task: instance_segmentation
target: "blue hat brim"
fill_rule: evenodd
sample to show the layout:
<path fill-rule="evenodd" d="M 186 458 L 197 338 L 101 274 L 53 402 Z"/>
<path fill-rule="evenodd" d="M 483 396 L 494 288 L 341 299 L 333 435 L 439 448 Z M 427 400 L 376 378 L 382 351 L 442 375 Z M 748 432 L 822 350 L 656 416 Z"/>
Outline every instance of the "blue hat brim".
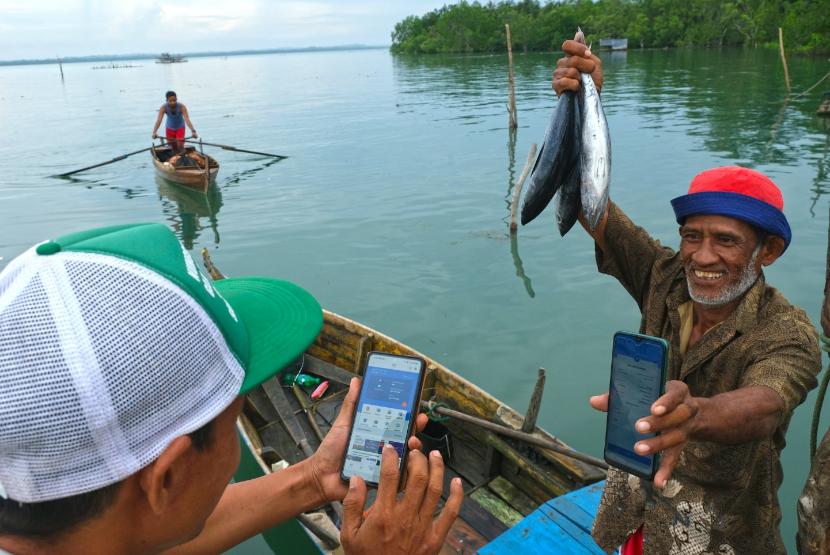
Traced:
<path fill-rule="evenodd" d="M 751 224 L 783 239 L 785 243 L 785 250 L 789 246 L 792 236 L 791 229 L 785 215 L 775 207 L 768 203 L 739 193 L 707 191 L 684 195 L 671 200 L 678 224 L 683 225 L 687 216 L 694 215 L 711 214 L 732 217 Z"/>

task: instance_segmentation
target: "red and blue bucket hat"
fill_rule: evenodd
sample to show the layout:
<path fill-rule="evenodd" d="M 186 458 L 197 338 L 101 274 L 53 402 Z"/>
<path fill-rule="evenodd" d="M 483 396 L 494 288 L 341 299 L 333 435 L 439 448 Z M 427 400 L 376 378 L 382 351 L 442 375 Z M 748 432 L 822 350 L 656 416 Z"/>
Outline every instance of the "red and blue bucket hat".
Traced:
<path fill-rule="evenodd" d="M 783 211 L 783 196 L 777 185 L 765 175 L 755 170 L 734 166 L 725 166 L 707 170 L 700 173 L 692 180 L 688 193 L 671 201 L 678 223 L 682 225 L 687 217 L 691 215 L 710 214 L 728 216 L 744 221 L 773 235 L 781 237 L 785 243 L 785 250 L 789 246 L 792 236 L 791 229 Z"/>

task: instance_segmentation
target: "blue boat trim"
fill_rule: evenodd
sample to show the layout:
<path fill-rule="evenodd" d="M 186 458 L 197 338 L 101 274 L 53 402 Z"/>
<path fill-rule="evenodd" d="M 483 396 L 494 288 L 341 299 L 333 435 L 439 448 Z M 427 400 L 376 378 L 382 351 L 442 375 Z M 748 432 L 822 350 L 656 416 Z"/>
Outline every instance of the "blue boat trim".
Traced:
<path fill-rule="evenodd" d="M 599 555 L 604 555 L 604 551 L 596 544 L 591 536 L 591 528 L 597 512 L 605 482 L 602 481 L 553 499 L 545 503 L 514 526 L 477 551 L 481 555 L 514 555 L 518 553 L 555 553 L 565 555 L 579 555 L 587 553 Z"/>

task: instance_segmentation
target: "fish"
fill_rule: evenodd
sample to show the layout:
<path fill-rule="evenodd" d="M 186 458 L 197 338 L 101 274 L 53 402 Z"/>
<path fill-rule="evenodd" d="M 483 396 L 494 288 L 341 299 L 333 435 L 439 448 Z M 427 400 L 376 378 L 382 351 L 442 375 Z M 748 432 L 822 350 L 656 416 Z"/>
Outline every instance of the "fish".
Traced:
<path fill-rule="evenodd" d="M 580 99 L 579 103 L 582 111 L 580 166 L 580 185 L 582 212 L 591 231 L 595 230 L 607 208 L 610 184 L 611 154 L 610 134 L 600 97 L 590 74 L 581 73 Z"/>
<path fill-rule="evenodd" d="M 556 194 L 556 220 L 560 235 L 564 237 L 577 221 L 581 205 L 580 174 L 581 138 L 581 107 L 578 100 L 574 105 L 573 120 L 573 135 L 576 146 L 573 150 L 570 162 L 570 171 Z"/>
<path fill-rule="evenodd" d="M 573 115 L 577 99 L 573 92 L 567 91 L 562 94 L 552 115 L 541 147 L 537 155 L 529 180 L 521 211 L 521 224 L 525 225 L 537 217 L 548 205 L 570 172 L 570 165 L 577 142 L 573 136 Z"/>

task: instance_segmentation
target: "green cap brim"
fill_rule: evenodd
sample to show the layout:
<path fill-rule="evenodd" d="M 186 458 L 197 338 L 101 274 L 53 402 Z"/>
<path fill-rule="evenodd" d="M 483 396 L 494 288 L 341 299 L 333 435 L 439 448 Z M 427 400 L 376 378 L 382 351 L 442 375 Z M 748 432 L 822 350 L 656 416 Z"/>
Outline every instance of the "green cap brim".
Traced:
<path fill-rule="evenodd" d="M 289 282 L 263 277 L 242 277 L 225 279 L 214 282 L 214 287 L 225 298 L 247 330 L 250 347 L 250 355 L 240 393 L 245 393 L 273 376 L 302 354 L 314 340 L 322 329 L 323 319 L 321 306 L 308 292 Z"/>

